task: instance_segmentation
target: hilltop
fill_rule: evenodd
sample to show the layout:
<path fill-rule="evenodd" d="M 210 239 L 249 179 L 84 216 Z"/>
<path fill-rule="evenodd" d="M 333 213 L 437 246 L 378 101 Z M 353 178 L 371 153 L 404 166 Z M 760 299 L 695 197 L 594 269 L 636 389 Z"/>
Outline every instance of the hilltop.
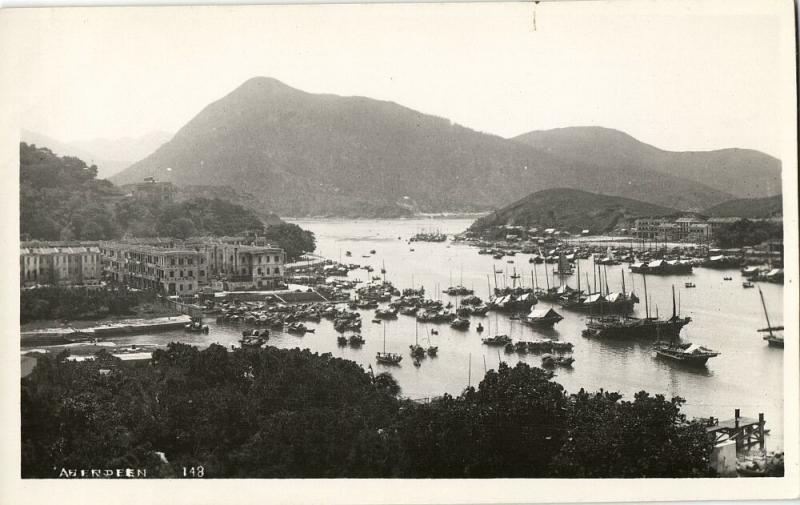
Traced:
<path fill-rule="evenodd" d="M 611 169 L 636 168 L 664 175 L 670 175 L 743 198 L 752 198 L 772 196 L 781 193 L 781 161 L 759 151 L 744 149 L 725 149 L 710 151 L 676 152 L 663 150 L 642 142 L 623 132 L 612 129 L 599 127 L 570 127 L 557 129 L 531 132 L 515 137 L 515 140 L 545 151 L 561 159 L 582 163 L 590 163 L 605 171 Z"/>
<path fill-rule="evenodd" d="M 306 93 L 268 77 L 252 78 L 227 95 L 207 106 L 156 151 L 112 178 L 118 184 L 137 182 L 150 175 L 179 185 L 227 186 L 250 192 L 280 215 L 389 217 L 422 212 L 460 212 L 483 211 L 507 204 L 533 192 L 549 188 L 566 187 L 632 198 L 685 209 L 698 209 L 734 198 L 728 192 L 676 176 L 630 165 L 613 166 L 559 156 L 542 148 L 480 132 L 393 103 L 366 98 Z"/>
<path fill-rule="evenodd" d="M 676 214 L 677 210 L 627 198 L 601 195 L 573 189 L 557 188 L 533 193 L 509 205 L 475 221 L 470 228 L 473 232 L 504 225 L 542 228 L 554 228 L 574 232 L 578 232 L 587 229 L 593 234 L 599 234 L 611 231 L 618 225 L 626 225 L 629 220 L 635 217 Z"/>
<path fill-rule="evenodd" d="M 74 157 L 59 157 L 49 149 L 20 143 L 20 233 L 28 240 L 105 240 L 122 237 L 141 237 L 168 236 L 180 238 L 196 235 L 231 235 L 253 232 L 265 235 L 296 255 L 299 249 L 313 250 L 313 235 L 283 221 L 273 214 L 268 214 L 264 220 L 252 210 L 219 198 L 202 198 L 198 190 L 176 202 L 144 201 L 126 196 L 127 192 L 108 181 L 97 179 L 97 167 Z"/>
<path fill-rule="evenodd" d="M 738 199 L 729 201 L 707 208 L 703 213 L 710 216 L 719 217 L 765 218 L 778 216 L 782 215 L 783 207 L 782 195 L 779 194 L 771 197 L 752 199 Z"/>

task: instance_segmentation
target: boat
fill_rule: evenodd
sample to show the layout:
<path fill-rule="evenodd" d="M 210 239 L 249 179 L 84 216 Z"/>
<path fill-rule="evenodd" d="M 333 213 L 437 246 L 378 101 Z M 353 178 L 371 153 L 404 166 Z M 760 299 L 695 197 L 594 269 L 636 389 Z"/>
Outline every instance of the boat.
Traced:
<path fill-rule="evenodd" d="M 476 326 L 476 330 L 479 334 L 480 333 L 484 330 L 484 328 L 481 323 L 478 323 L 477 328 Z"/>
<path fill-rule="evenodd" d="M 575 360 L 573 357 L 555 356 L 551 354 L 546 354 L 541 357 L 542 362 L 542 366 L 547 367 L 557 367 L 555 366 L 571 367 Z"/>
<path fill-rule="evenodd" d="M 454 320 L 450 323 L 451 327 L 458 330 L 465 330 L 469 327 L 470 323 L 471 322 L 467 319 L 463 318 L 458 318 Z"/>
<path fill-rule="evenodd" d="M 452 296 L 465 296 L 474 294 L 474 290 L 465 287 L 461 285 L 457 286 L 452 286 L 442 291 L 445 293 Z"/>
<path fill-rule="evenodd" d="M 303 334 L 307 332 L 315 333 L 315 329 L 308 328 L 304 324 L 300 323 L 292 323 L 287 326 L 287 332 L 292 333 Z"/>
<path fill-rule="evenodd" d="M 705 365 L 709 358 L 718 356 L 720 353 L 696 344 L 688 343 L 678 344 L 674 342 L 656 342 L 654 346 L 657 356 L 690 365 Z"/>
<path fill-rule="evenodd" d="M 427 352 L 428 356 L 433 357 L 437 356 L 438 350 L 438 346 L 433 346 L 431 343 L 430 339 L 430 335 L 429 334 L 427 335 L 428 345 Z"/>
<path fill-rule="evenodd" d="M 646 275 L 645 278 L 645 301 L 646 313 L 644 318 L 639 318 L 627 315 L 619 315 L 613 314 L 598 316 L 590 316 L 586 323 L 587 329 L 591 331 L 590 336 L 604 338 L 633 338 L 658 336 L 663 333 L 671 337 L 678 337 L 683 327 L 692 322 L 690 317 L 680 317 L 676 309 L 674 285 L 672 289 L 672 301 L 673 309 L 672 316 L 667 319 L 661 319 L 657 316 L 654 317 L 650 315 L 647 298 Z"/>
<path fill-rule="evenodd" d="M 693 266 L 689 260 L 666 260 L 660 259 L 648 262 L 650 263 L 635 262 L 630 265 L 630 271 L 633 273 L 638 273 L 659 275 L 692 274 Z"/>
<path fill-rule="evenodd" d="M 419 345 L 418 340 L 418 326 L 419 325 L 415 324 L 415 345 L 409 345 L 410 352 L 411 356 L 416 359 L 424 357 L 426 353 L 426 351 L 423 347 Z"/>
<path fill-rule="evenodd" d="M 351 257 L 352 256 L 352 252 L 350 251 L 346 251 L 346 255 L 347 257 Z"/>
<path fill-rule="evenodd" d="M 341 335 L 337 337 L 337 342 L 339 346 L 345 346 L 348 344 L 348 340 L 345 336 Z"/>
<path fill-rule="evenodd" d="M 723 280 L 726 281 L 731 281 L 732 279 L 732 277 L 728 276 L 723 277 Z"/>
<path fill-rule="evenodd" d="M 495 346 L 504 346 L 508 344 L 512 343 L 512 339 L 507 335 L 496 335 L 492 337 L 487 337 L 482 339 L 482 343 L 486 345 Z"/>
<path fill-rule="evenodd" d="M 529 326 L 545 328 L 551 327 L 563 319 L 563 317 L 553 309 L 532 309 L 528 315 L 520 318 L 521 322 Z"/>
<path fill-rule="evenodd" d="M 754 284 L 752 282 L 748 281 L 743 281 L 742 283 L 742 287 L 745 288 L 753 288 L 754 286 Z"/>
<path fill-rule="evenodd" d="M 685 288 L 696 288 L 696 285 L 692 282 L 687 282 L 684 284 Z"/>
<path fill-rule="evenodd" d="M 354 334 L 349 337 L 348 342 L 350 346 L 354 347 L 358 347 L 364 344 L 365 340 L 362 335 L 358 334 Z"/>
<path fill-rule="evenodd" d="M 382 320 L 380 319 L 374 318 L 376 319 L 372 319 L 372 322 L 376 324 L 381 324 L 382 322 Z"/>
<path fill-rule="evenodd" d="M 767 328 L 759 329 L 758 332 L 765 332 L 769 333 L 762 338 L 767 341 L 769 346 L 783 348 L 784 346 L 784 338 L 783 333 L 779 333 L 784 330 L 784 326 L 779 326 L 773 327 L 770 322 L 767 311 L 763 295 L 763 293 L 759 287 L 758 289 L 761 300 L 764 313 L 767 324 Z"/>
<path fill-rule="evenodd" d="M 370 250 L 370 254 L 372 255 L 376 254 L 376 252 L 373 248 L 373 250 Z"/>
<path fill-rule="evenodd" d="M 385 309 L 377 309 L 375 312 L 375 318 L 382 319 L 397 319 L 398 310 L 393 308 L 387 308 Z"/>
<path fill-rule="evenodd" d="M 191 322 L 184 325 L 185 331 L 196 333 L 209 333 L 209 329 L 208 325 L 202 324 L 202 318 L 198 317 L 192 317 Z"/>
<path fill-rule="evenodd" d="M 383 352 L 376 352 L 376 361 L 378 364 L 393 365 L 398 365 L 402 359 L 402 356 L 399 354 L 386 352 L 386 338 L 385 327 L 384 325 L 383 338 Z"/>
<path fill-rule="evenodd" d="M 414 357 L 413 364 L 416 367 L 420 367 L 421 365 L 419 359 L 415 358 Z"/>

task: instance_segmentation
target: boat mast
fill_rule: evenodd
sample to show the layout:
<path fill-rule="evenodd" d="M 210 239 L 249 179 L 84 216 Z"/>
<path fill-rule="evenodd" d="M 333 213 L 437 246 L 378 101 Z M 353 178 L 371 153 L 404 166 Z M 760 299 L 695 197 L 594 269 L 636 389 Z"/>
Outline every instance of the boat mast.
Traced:
<path fill-rule="evenodd" d="M 577 292 L 579 293 L 581 292 L 580 277 L 580 263 L 577 257 L 575 259 L 577 275 Z"/>
<path fill-rule="evenodd" d="M 626 292 L 625 282 L 624 273 L 624 269 L 621 269 L 622 283 L 622 288 L 623 300 L 626 300 L 627 297 Z"/>
<path fill-rule="evenodd" d="M 548 294 L 550 292 L 549 275 L 547 272 L 547 265 L 548 264 L 544 263 L 545 275 L 547 287 Z"/>
<path fill-rule="evenodd" d="M 771 338 L 773 335 L 772 331 L 772 327 L 769 319 L 762 291 L 761 292 L 760 285 L 758 288 L 765 316 L 767 323 L 768 331 Z"/>
<path fill-rule="evenodd" d="M 606 295 L 610 294 L 609 293 L 609 289 L 607 277 L 607 270 L 605 265 L 603 265 L 603 267 L 605 282 Z"/>
<path fill-rule="evenodd" d="M 646 281 L 646 276 L 643 272 L 644 291 L 645 297 L 646 317 L 648 319 L 650 318 L 649 311 L 649 307 L 647 290 Z"/>
<path fill-rule="evenodd" d="M 468 384 L 467 388 L 471 387 L 471 353 L 469 354 L 468 369 Z"/>

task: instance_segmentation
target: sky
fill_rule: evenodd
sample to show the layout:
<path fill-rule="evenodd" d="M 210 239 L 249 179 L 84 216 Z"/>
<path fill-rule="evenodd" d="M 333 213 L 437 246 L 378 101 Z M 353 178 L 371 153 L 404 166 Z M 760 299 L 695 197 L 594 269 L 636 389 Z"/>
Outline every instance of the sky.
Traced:
<path fill-rule="evenodd" d="M 422 112 L 444 117 L 472 129 L 508 137 L 533 130 L 590 125 L 616 128 L 665 150 L 704 150 L 731 147 L 753 148 L 778 156 L 790 137 L 784 120 L 787 78 L 794 82 L 793 55 L 790 2 L 682 2 L 618 1 L 478 4 L 357 5 L 94 9 L 19 11 L 10 31 L 14 75 L 25 81 L 17 101 L 20 126 L 65 142 L 97 138 L 137 137 L 156 130 L 175 132 L 206 106 L 254 76 L 269 76 L 307 92 L 362 96 L 395 102 Z"/>

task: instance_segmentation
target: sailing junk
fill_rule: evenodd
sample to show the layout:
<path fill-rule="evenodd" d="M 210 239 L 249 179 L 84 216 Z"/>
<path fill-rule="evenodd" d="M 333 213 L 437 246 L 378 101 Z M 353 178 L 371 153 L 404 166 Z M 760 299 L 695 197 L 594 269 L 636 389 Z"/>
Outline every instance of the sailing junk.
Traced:
<path fill-rule="evenodd" d="M 549 309 L 533 309 L 528 315 L 521 318 L 521 322 L 528 325 L 536 327 L 551 327 L 563 319 L 563 317 L 551 308 Z"/>
<path fill-rule="evenodd" d="M 657 355 L 660 357 L 674 360 L 682 363 L 694 365 L 704 365 L 708 359 L 718 356 L 719 353 L 698 345 L 690 343 L 678 344 L 672 342 L 668 343 L 658 342 L 654 346 Z"/>
<path fill-rule="evenodd" d="M 587 328 L 584 335 L 605 338 L 626 338 L 649 337 L 661 334 L 671 337 L 677 337 L 680 333 L 681 329 L 691 321 L 691 317 L 680 317 L 676 312 L 674 290 L 673 286 L 673 314 L 668 320 L 650 316 L 647 304 L 646 283 L 645 279 L 646 317 L 642 319 L 626 315 L 609 315 L 590 317 L 586 324 Z"/>

